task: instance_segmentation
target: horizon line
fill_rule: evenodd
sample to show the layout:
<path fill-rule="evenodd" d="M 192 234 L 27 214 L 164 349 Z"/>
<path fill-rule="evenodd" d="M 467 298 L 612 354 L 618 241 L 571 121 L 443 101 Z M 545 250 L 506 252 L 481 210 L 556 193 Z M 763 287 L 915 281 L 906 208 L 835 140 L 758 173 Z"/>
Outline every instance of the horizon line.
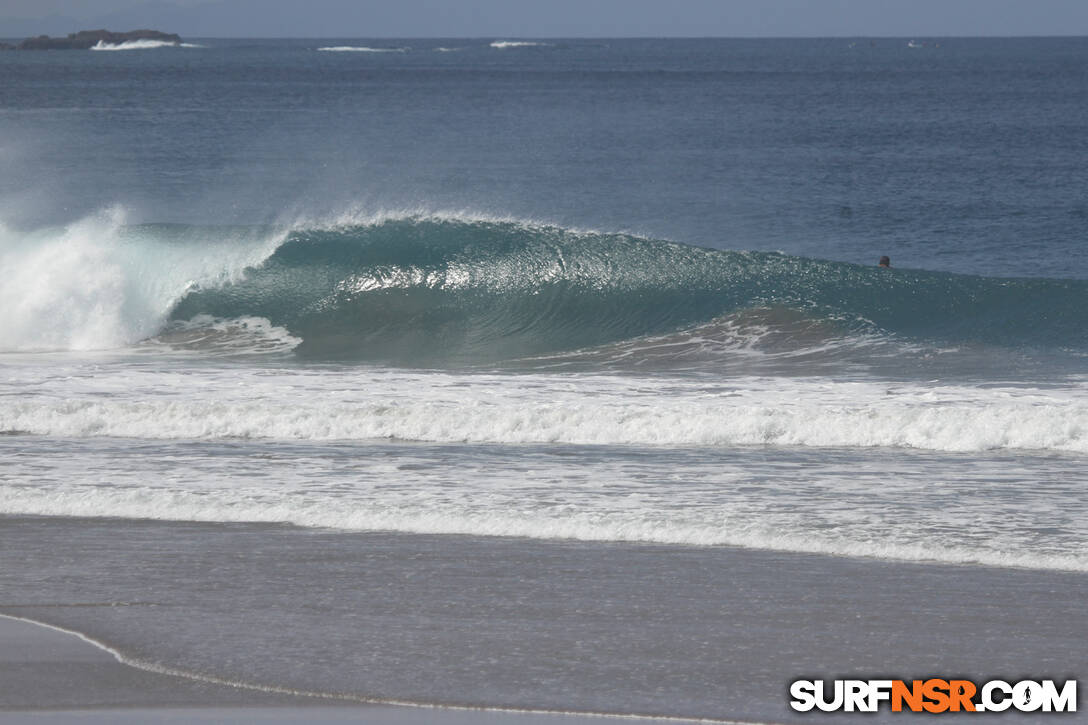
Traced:
<path fill-rule="evenodd" d="M 1088 33 L 991 34 L 947 35 L 917 33 L 908 35 L 880 35 L 858 34 L 828 35 L 664 35 L 660 36 L 644 35 L 526 35 L 504 34 L 464 35 L 393 35 L 389 34 L 367 35 L 223 35 L 184 34 L 184 37 L 197 39 L 250 40 L 325 40 L 348 39 L 368 40 L 373 39 L 398 40 L 499 40 L 503 39 L 524 40 L 832 40 L 843 39 L 896 40 L 922 38 L 931 39 L 1035 39 L 1058 38 L 1065 39 L 1088 38 Z M 43 37 L 65 37 L 70 34 L 88 31 L 109 30 L 106 28 L 82 28 L 63 35 L 50 36 L 47 32 L 34 35 L 0 37 L 5 40 Z M 152 28 L 134 28 L 109 32 L 132 32 L 138 30 L 156 30 Z"/>

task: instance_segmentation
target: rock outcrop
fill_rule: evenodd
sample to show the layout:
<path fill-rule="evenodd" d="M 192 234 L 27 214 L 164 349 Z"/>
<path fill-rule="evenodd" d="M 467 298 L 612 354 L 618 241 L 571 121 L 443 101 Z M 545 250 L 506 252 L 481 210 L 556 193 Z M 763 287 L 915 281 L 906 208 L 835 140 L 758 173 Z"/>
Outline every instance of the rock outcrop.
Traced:
<path fill-rule="evenodd" d="M 101 43 L 113 45 L 140 40 L 153 40 L 171 43 L 181 43 L 181 38 L 176 34 L 170 34 L 154 30 L 135 30 L 127 32 L 113 32 L 106 30 L 83 30 L 63 38 L 55 38 L 43 35 L 25 40 L 16 47 L 21 50 L 66 50 L 70 49 L 87 50 Z"/>

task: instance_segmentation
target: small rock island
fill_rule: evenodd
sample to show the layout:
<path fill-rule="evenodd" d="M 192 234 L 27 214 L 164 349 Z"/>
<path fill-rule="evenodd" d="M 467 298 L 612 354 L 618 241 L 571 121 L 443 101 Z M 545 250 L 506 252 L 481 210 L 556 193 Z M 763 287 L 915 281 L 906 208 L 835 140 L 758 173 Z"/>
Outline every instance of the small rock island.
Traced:
<path fill-rule="evenodd" d="M 153 40 L 176 44 L 181 43 L 181 37 L 176 34 L 170 34 L 155 30 L 136 30 L 125 32 L 115 32 L 104 30 L 83 30 L 64 37 L 53 38 L 45 35 L 26 39 L 17 46 L 6 46 L 7 49 L 30 50 L 88 50 L 101 43 L 113 45 L 140 40 Z"/>

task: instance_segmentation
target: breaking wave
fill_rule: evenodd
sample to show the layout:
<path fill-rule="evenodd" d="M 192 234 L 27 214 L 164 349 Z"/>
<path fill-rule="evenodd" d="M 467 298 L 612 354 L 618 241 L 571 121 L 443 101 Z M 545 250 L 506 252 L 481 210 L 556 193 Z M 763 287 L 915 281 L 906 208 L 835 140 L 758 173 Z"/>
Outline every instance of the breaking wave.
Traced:
<path fill-rule="evenodd" d="M 326 47 L 320 47 L 316 50 L 326 52 L 351 52 L 374 53 L 401 53 L 408 52 L 410 49 L 406 47 L 383 47 L 347 46 L 330 46 Z"/>
<path fill-rule="evenodd" d="M 158 334 L 167 325 L 170 311 L 193 288 L 229 284 L 266 259 L 280 243 L 281 233 L 249 228 L 126 225 L 124 210 L 114 208 L 67 226 L 23 233 L 0 226 L 0 264 L 7 274 L 0 291 L 0 307 L 6 312 L 0 319 L 0 351 L 13 352 L 108 349 L 124 347 Z"/>
<path fill-rule="evenodd" d="M 0 402 L 0 432 L 79 438 L 100 436 L 156 439 L 396 440 L 444 443 L 605 445 L 704 448 L 762 445 L 844 448 L 898 447 L 953 452 L 1001 450 L 1088 452 L 1088 401 L 1034 391 L 919 388 L 898 393 L 843 384 L 818 392 L 800 385 L 779 393 L 767 389 L 735 392 L 684 391 L 675 386 L 648 394 L 623 388 L 619 397 L 592 386 L 563 393 L 554 392 L 559 383 L 520 378 L 510 388 L 494 387 L 476 391 L 484 400 L 468 395 L 472 385 L 465 381 L 465 395 L 445 396 L 425 392 L 440 383 L 431 376 L 392 395 L 388 381 L 357 384 L 386 392 L 378 400 L 338 391 L 314 391 L 287 399 L 231 399 L 230 389 L 217 391 L 215 398 L 128 400 L 94 397 L 55 400 L 17 399 Z M 516 387 L 536 384 L 551 392 L 541 399 Z M 276 390 L 277 397 L 295 392 Z"/>
<path fill-rule="evenodd" d="M 107 43 L 101 40 L 90 50 L 99 51 L 142 50 L 170 47 L 199 48 L 204 46 L 191 43 L 180 43 L 169 41 L 145 39 L 139 40 L 127 41 L 115 44 Z"/>
<path fill-rule="evenodd" d="M 819 526 L 793 522 L 794 526 L 777 528 L 715 510 L 686 512 L 594 509 L 580 510 L 573 506 L 555 506 L 557 510 L 458 506 L 419 495 L 408 505 L 396 500 L 384 500 L 377 494 L 367 501 L 337 499 L 308 492 L 303 501 L 289 493 L 251 490 L 182 491 L 128 486 L 122 488 L 74 487 L 70 490 L 0 489 L 0 510 L 8 515 L 124 518 L 183 521 L 288 523 L 298 526 L 353 531 L 391 531 L 419 534 L 437 534 L 673 544 L 704 547 L 722 546 L 904 561 L 1075 571 L 1088 571 L 1088 559 L 1079 551 L 1031 551 L 984 542 L 943 531 L 945 541 L 926 541 L 924 535 L 906 529 L 867 538 L 864 532 L 821 530 Z"/>
<path fill-rule="evenodd" d="M 536 41 L 504 41 L 498 40 L 490 43 L 490 47 L 497 49 L 505 49 L 523 47 L 532 47 L 549 46 L 552 44 Z"/>
<path fill-rule="evenodd" d="M 628 235 L 581 231 L 519 221 L 450 215 L 406 215 L 288 228 L 261 228 L 124 225 L 123 214 L 113 212 L 60 229 L 20 235 L 0 227 L 0 259 L 9 277 L 0 294 L 6 314 L 0 325 L 0 351 L 114 348 L 154 339 L 198 350 L 201 338 L 216 348 L 228 336 L 272 329 L 282 352 L 289 340 L 296 355 L 314 359 L 359 361 L 416 366 L 483 364 L 530 359 L 536 364 L 594 364 L 626 362 L 662 367 L 752 353 L 809 357 L 894 344 L 899 352 L 913 344 L 1088 350 L 1088 281 L 1041 279 L 998 279 L 901 269 L 891 270 L 771 253 L 715 250 Z"/>
<path fill-rule="evenodd" d="M 514 221 L 447 217 L 401 217 L 322 228 L 294 229 L 267 259 L 232 281 L 191 290 L 173 308 L 171 319 L 262 317 L 302 340 L 295 352 L 308 357 L 420 365 L 485 362 L 586 351 L 643 357 L 666 351 L 670 359 L 683 354 L 746 350 L 809 351 L 895 338 L 938 341 L 943 344 L 1046 345 L 1088 349 L 1088 319 L 1083 305 L 1088 283 L 1074 281 L 994 279 L 908 270 L 890 270 L 769 253 L 714 250 L 627 235 L 586 232 Z"/>

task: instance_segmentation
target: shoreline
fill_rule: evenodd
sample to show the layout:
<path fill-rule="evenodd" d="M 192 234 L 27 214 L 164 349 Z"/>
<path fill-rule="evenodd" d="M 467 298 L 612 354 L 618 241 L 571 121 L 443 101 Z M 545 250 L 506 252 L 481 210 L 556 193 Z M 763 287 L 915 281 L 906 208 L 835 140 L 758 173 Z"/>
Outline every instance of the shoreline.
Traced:
<path fill-rule="evenodd" d="M 478 722 L 483 712 L 498 723 L 599 721 L 784 723 L 811 720 L 787 709 L 786 686 L 795 678 L 962 676 L 982 680 L 1014 674 L 1069 679 L 1079 674 L 1083 657 L 1070 633 L 1088 631 L 1082 603 L 1088 584 L 1084 574 L 950 565 L 922 565 L 748 550 L 309 530 L 284 525 L 0 517 L 1 636 L 18 624 L 27 639 L 26 652 L 0 642 L 0 710 L 27 712 L 121 708 L 264 707 L 310 712 L 317 708 L 392 711 L 393 722 L 455 722 L 460 712 Z M 49 639 L 62 655 L 46 657 Z M 335 698 L 337 692 L 372 696 Z"/>
<path fill-rule="evenodd" d="M 711 723 L 718 725 L 761 725 L 751 721 L 679 718 L 599 713 L 558 712 L 479 707 L 449 706 L 369 699 L 355 696 L 314 693 L 224 680 L 136 662 L 114 648 L 79 631 L 9 614 L 0 615 L 0 672 L 11 666 L 45 665 L 45 676 L 64 677 L 66 682 L 57 686 L 71 687 L 74 664 L 77 678 L 94 678 L 104 669 L 119 669 L 124 682 L 111 694 L 117 700 L 108 704 L 90 703 L 73 706 L 13 708 L 0 704 L 4 723 L 78 723 L 144 722 L 153 717 L 156 722 L 273 723 L 305 722 L 332 725 L 339 723 L 389 723 L 393 725 L 415 725 L 439 720 L 446 725 L 465 725 L 478 722 L 499 725 L 586 725 L 603 721 L 692 724 Z M 239 697 L 219 701 L 225 692 L 203 692 L 211 702 L 181 706 L 167 701 L 159 704 L 131 703 L 133 692 L 148 676 L 182 689 L 192 686 L 222 688 Z"/>

